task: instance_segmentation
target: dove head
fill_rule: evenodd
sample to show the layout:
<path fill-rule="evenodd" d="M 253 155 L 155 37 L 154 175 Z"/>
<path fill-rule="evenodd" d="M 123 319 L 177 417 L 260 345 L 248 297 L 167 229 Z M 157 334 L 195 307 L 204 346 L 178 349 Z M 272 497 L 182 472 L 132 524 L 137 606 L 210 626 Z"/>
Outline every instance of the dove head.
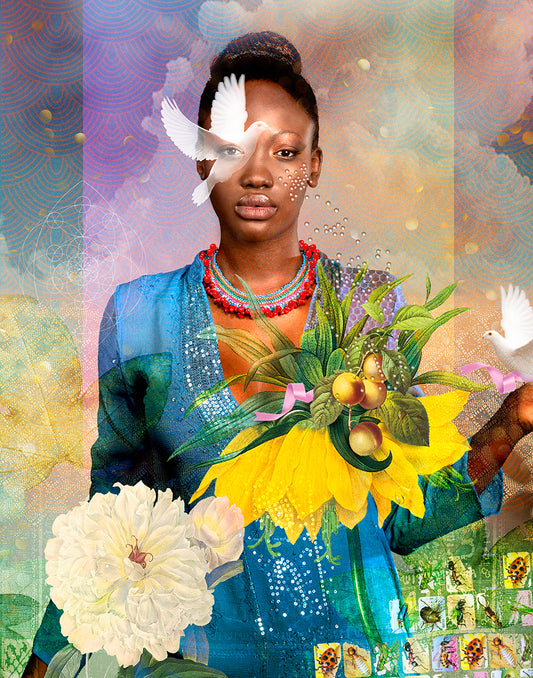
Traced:
<path fill-rule="evenodd" d="M 496 331 L 494 330 L 488 330 L 490 331 L 486 331 L 483 335 L 483 338 L 487 340 L 492 344 L 495 346 L 499 345 L 502 341 L 504 341 L 503 337 Z"/>

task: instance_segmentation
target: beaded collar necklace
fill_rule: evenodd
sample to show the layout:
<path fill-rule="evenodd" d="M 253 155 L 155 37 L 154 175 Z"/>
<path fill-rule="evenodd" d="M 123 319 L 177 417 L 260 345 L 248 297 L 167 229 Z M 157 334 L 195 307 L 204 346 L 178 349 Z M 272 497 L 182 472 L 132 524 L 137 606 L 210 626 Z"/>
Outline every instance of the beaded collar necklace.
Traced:
<path fill-rule="evenodd" d="M 320 257 L 320 253 L 314 244 L 309 245 L 300 239 L 299 243 L 302 256 L 302 264 L 294 279 L 278 290 L 266 295 L 256 295 L 257 300 L 264 314 L 268 317 L 285 314 L 305 303 L 306 299 L 312 295 L 316 282 L 316 264 Z M 241 318 L 246 316 L 252 317 L 246 295 L 232 286 L 222 273 L 216 261 L 217 248 L 215 244 L 211 244 L 209 249 L 198 254 L 205 268 L 203 279 L 203 283 L 207 293 L 211 296 L 216 304 L 223 308 L 226 313 L 232 313 Z"/>

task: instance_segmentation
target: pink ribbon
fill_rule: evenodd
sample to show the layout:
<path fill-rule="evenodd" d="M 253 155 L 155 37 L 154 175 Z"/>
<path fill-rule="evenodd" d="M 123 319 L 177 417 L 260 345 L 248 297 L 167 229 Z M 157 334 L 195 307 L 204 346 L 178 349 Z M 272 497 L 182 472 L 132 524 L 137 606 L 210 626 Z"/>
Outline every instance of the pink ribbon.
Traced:
<path fill-rule="evenodd" d="M 292 410 L 297 399 L 298 400 L 309 403 L 313 400 L 313 390 L 306 392 L 305 387 L 303 383 L 290 383 L 287 387 L 281 412 L 279 414 L 275 414 L 264 412 L 256 412 L 256 421 L 273 421 L 278 419 L 288 412 Z"/>
<path fill-rule="evenodd" d="M 463 375 L 478 369 L 486 368 L 498 391 L 502 394 L 509 393 L 515 389 L 517 380 L 524 382 L 533 382 L 533 375 L 529 375 L 519 371 L 515 370 L 504 376 L 501 371 L 495 367 L 484 363 L 476 362 L 464 365 L 457 370 Z"/>

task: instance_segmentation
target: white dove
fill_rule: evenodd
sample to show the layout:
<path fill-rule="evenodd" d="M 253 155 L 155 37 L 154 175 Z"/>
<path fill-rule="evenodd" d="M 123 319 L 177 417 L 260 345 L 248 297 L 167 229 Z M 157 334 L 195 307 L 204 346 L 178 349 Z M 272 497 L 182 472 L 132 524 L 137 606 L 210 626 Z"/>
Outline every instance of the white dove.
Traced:
<path fill-rule="evenodd" d="M 198 206 L 207 200 L 215 183 L 228 179 L 232 173 L 244 165 L 254 151 L 259 134 L 269 126 L 262 121 L 254 122 L 245 132 L 245 123 L 247 118 L 244 74 L 237 80 L 235 73 L 225 77 L 219 85 L 212 104 L 211 113 L 211 129 L 207 130 L 198 126 L 186 118 L 174 101 L 167 98 L 163 99 L 161 109 L 162 122 L 169 137 L 184 154 L 196 160 L 211 160 L 215 161 L 207 178 L 196 187 L 192 195 L 193 202 Z"/>
<path fill-rule="evenodd" d="M 510 371 L 517 370 L 530 376 L 533 382 L 533 309 L 526 296 L 525 292 L 516 286 L 509 285 L 507 291 L 500 286 L 501 298 L 501 325 L 506 337 L 502 337 L 496 330 L 490 330 L 484 333 L 484 338 L 491 342 L 498 358 Z"/>

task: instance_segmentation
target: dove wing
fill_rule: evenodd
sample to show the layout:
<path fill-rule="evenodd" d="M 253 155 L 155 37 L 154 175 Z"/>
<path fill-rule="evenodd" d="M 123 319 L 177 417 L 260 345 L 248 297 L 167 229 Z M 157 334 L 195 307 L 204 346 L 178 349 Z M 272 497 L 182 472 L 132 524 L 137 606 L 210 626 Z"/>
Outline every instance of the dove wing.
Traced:
<path fill-rule="evenodd" d="M 163 124 L 168 135 L 175 145 L 186 155 L 191 158 L 198 160 L 210 159 L 215 160 L 217 157 L 216 149 L 220 147 L 220 139 L 210 132 L 198 126 L 189 120 L 180 110 L 176 103 L 164 97 L 161 106 L 161 116 Z"/>
<path fill-rule="evenodd" d="M 505 338 L 513 350 L 523 347 L 533 339 L 533 309 L 526 296 L 525 292 L 516 286 L 509 285 L 507 291 L 502 287 L 500 287 L 501 297 L 501 309 L 502 313 L 501 326 L 505 333 Z"/>
<path fill-rule="evenodd" d="M 219 85 L 212 104 L 211 113 L 211 131 L 226 141 L 234 142 L 238 143 L 244 133 L 244 126 L 248 115 L 246 109 L 245 84 L 245 76 L 241 75 L 238 81 L 233 73 L 228 77 L 227 75 Z"/>

